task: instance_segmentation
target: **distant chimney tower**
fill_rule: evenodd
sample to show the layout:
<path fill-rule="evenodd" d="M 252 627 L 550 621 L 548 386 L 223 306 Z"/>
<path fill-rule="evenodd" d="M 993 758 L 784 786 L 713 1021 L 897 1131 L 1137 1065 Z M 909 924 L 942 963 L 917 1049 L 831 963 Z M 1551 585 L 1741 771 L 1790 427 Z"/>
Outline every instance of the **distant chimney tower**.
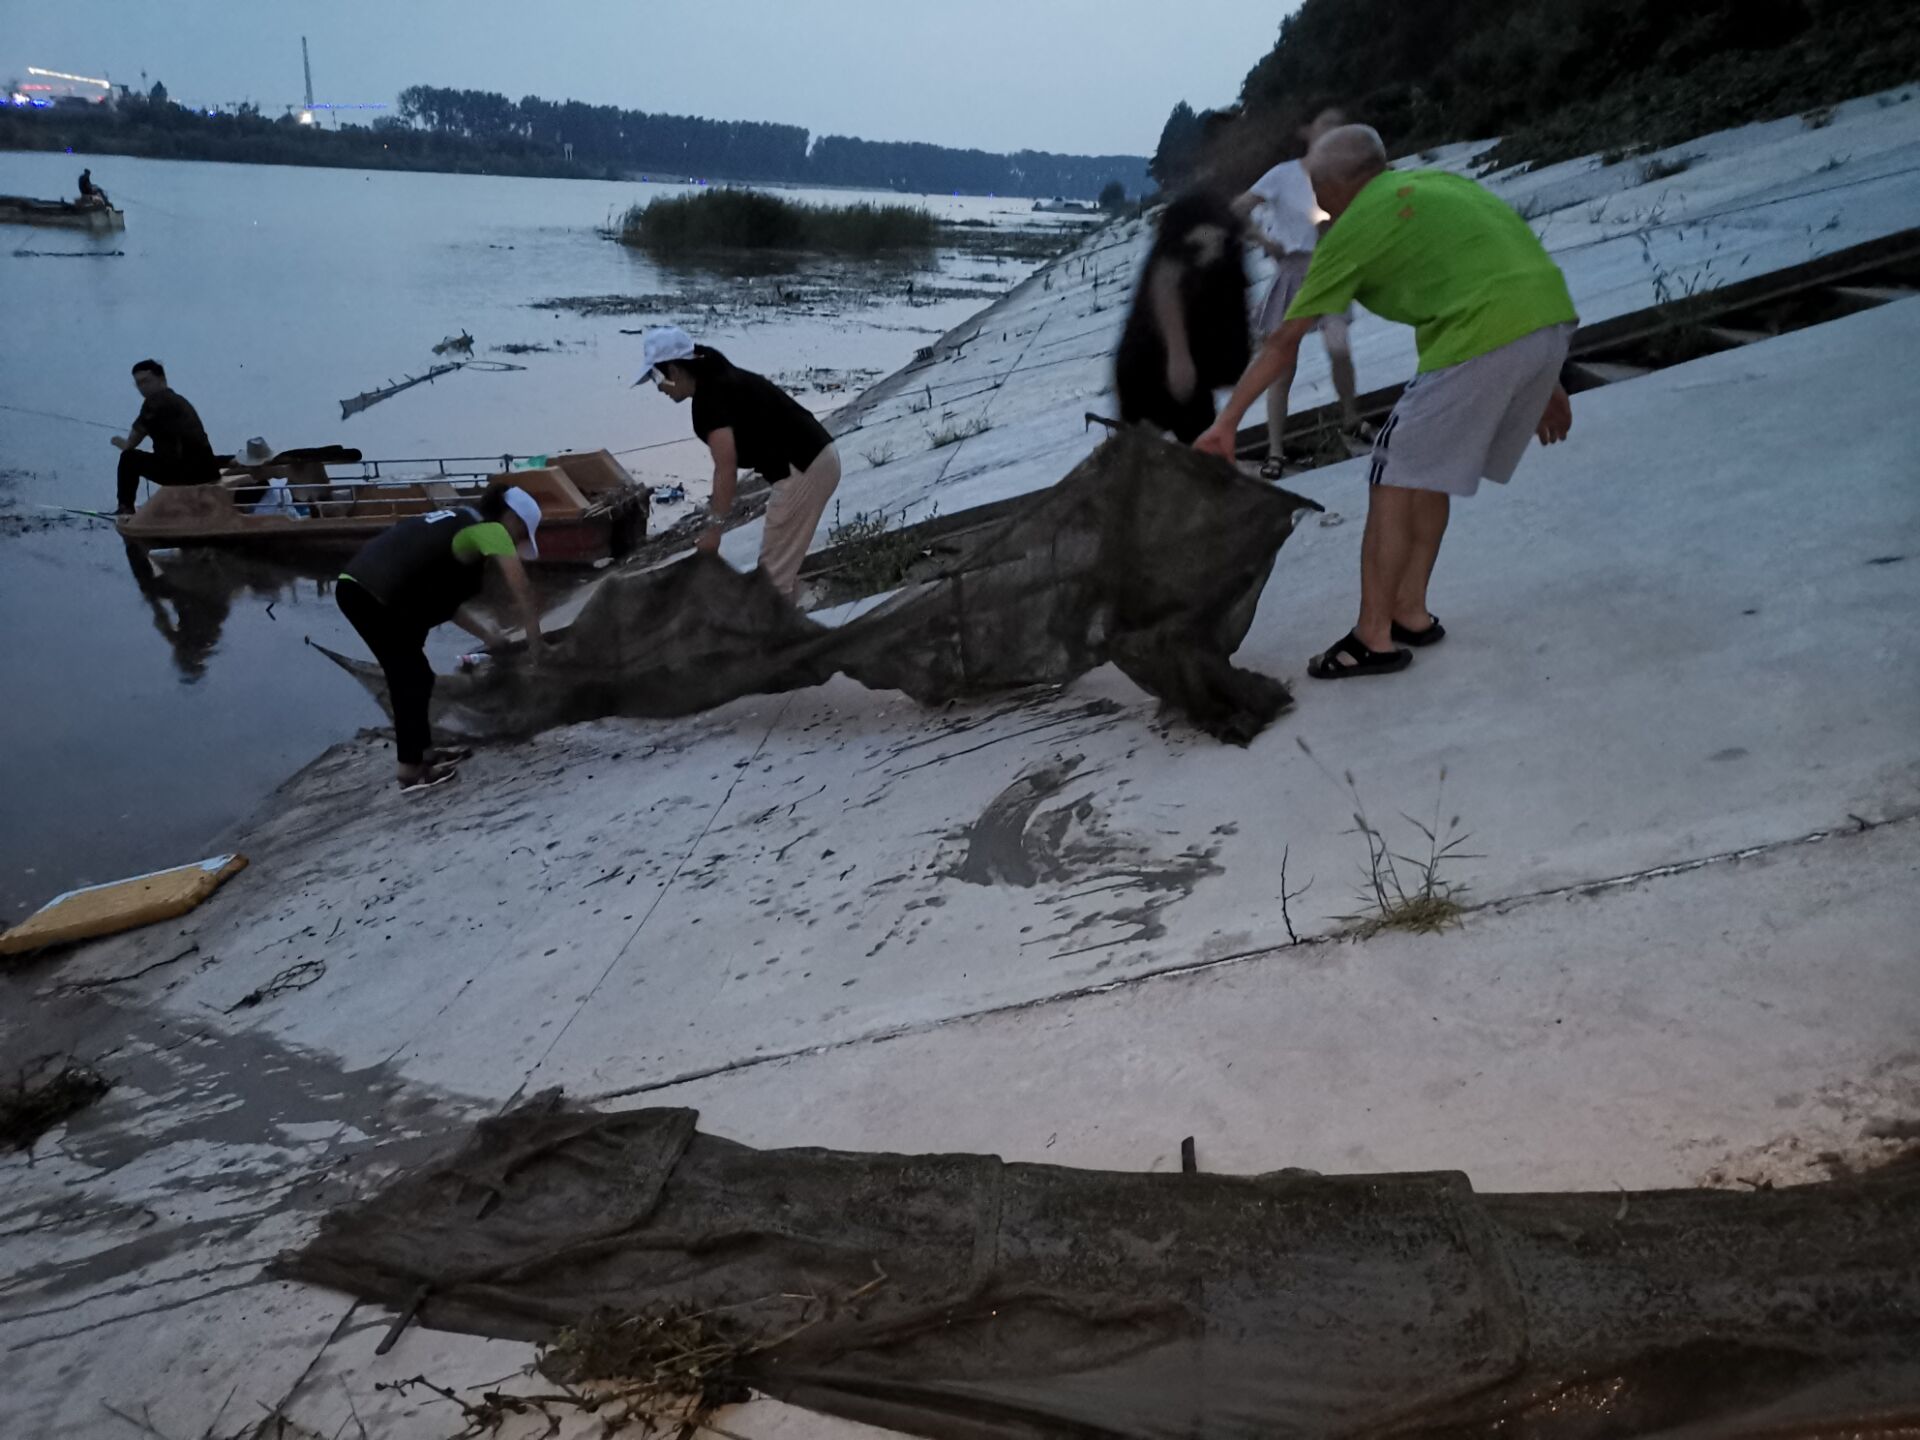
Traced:
<path fill-rule="evenodd" d="M 300 119 L 303 124 L 314 124 L 314 98 L 307 38 L 302 36 L 302 53 L 305 90 L 305 106 Z"/>

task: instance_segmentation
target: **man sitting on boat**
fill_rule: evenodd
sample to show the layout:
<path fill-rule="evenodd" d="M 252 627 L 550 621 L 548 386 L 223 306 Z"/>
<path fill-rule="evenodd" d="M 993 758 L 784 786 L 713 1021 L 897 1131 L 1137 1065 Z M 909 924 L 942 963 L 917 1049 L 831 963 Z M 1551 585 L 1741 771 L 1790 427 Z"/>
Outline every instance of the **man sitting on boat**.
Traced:
<path fill-rule="evenodd" d="M 141 478 L 162 486 L 212 483 L 218 479 L 218 465 L 204 428 L 192 404 L 168 386 L 164 369 L 157 360 L 144 359 L 132 367 L 133 380 L 144 402 L 129 435 L 112 437 L 112 444 L 121 451 L 117 479 L 117 515 L 132 515 Z M 147 437 L 153 439 L 153 451 L 144 453 L 137 448 Z"/>
<path fill-rule="evenodd" d="M 106 193 L 94 184 L 89 166 L 81 172 L 78 182 L 80 204 L 85 207 L 94 208 L 107 208 L 110 203 Z"/>

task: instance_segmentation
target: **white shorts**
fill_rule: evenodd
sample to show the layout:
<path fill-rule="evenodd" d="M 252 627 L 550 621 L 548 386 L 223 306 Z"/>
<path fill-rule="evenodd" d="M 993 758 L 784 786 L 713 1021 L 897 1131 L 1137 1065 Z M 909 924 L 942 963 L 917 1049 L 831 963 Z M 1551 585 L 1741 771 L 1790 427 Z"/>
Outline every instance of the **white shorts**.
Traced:
<path fill-rule="evenodd" d="M 1278 329 L 1303 285 L 1311 262 L 1311 252 L 1293 252 L 1277 260 L 1278 269 L 1262 303 L 1256 321 L 1257 336 L 1263 339 Z M 1344 339 L 1345 327 L 1351 316 L 1350 306 L 1347 312 L 1319 317 L 1315 327 L 1336 346 Z"/>
<path fill-rule="evenodd" d="M 1375 439 L 1368 483 L 1440 492 L 1463 497 L 1475 494 L 1482 478 L 1505 484 L 1511 477 L 1535 434 L 1568 352 L 1575 324 L 1563 323 L 1540 329 L 1487 353 L 1448 367 L 1421 374 L 1408 384 Z"/>

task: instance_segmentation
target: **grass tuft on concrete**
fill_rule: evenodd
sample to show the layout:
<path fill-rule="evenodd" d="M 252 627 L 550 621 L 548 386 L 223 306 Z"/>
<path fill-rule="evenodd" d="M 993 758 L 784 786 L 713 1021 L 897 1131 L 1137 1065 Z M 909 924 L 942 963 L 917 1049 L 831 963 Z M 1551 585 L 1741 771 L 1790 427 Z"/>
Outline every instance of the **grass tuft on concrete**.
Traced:
<path fill-rule="evenodd" d="M 1679 175 L 1687 171 L 1698 157 L 1689 153 L 1662 158 L 1654 158 L 1643 163 L 1640 170 L 1641 183 L 1653 183 Z"/>
<path fill-rule="evenodd" d="M 834 522 L 828 533 L 828 548 L 836 554 L 831 576 L 835 593 L 853 599 L 897 588 L 925 549 L 915 530 L 906 526 L 906 511 L 902 512 L 896 526 L 885 511 L 858 512 L 843 522 L 837 503 Z M 938 512 L 936 507 L 927 517 L 930 521 Z"/>
<path fill-rule="evenodd" d="M 1446 875 L 1458 862 L 1482 857 L 1464 851 L 1471 835 L 1461 831 L 1459 814 L 1442 821 L 1446 770 L 1440 770 L 1432 819 L 1426 822 L 1402 811 L 1400 816 L 1426 843 L 1411 854 L 1396 851 L 1381 829 L 1369 819 L 1353 773 L 1344 771 L 1342 780 L 1353 805 L 1354 833 L 1362 837 L 1367 851 L 1358 911 L 1339 917 L 1352 938 L 1367 939 L 1384 932 L 1435 933 L 1458 925 L 1466 909 L 1461 900 L 1467 888 Z M 1333 779 L 1304 740 L 1296 737 L 1296 744 L 1329 779 Z"/>
<path fill-rule="evenodd" d="M 944 448 L 986 432 L 992 428 L 991 423 L 984 417 L 975 417 L 943 427 L 930 435 L 930 449 Z"/>

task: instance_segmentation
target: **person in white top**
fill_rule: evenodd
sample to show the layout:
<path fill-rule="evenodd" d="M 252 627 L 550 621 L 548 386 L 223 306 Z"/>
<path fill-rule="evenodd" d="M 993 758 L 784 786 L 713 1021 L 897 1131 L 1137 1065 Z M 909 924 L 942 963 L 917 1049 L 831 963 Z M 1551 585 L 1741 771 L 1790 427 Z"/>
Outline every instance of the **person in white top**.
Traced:
<path fill-rule="evenodd" d="M 1318 238 L 1329 217 L 1318 205 L 1311 181 L 1299 160 L 1284 162 L 1267 171 L 1234 204 L 1235 211 L 1250 222 L 1250 235 L 1276 262 L 1279 267 L 1258 316 L 1257 338 L 1263 339 L 1277 329 L 1304 281 Z M 1356 405 L 1357 390 L 1347 315 L 1328 315 L 1317 326 L 1328 352 L 1331 369 L 1347 432 L 1365 438 Z M 1277 480 L 1283 475 L 1283 436 L 1294 368 L 1288 367 L 1267 391 L 1268 458 L 1261 469 L 1262 478 Z M 1298 134 L 1308 147 L 1321 135 L 1347 122 L 1343 111 L 1324 107 Z"/>

